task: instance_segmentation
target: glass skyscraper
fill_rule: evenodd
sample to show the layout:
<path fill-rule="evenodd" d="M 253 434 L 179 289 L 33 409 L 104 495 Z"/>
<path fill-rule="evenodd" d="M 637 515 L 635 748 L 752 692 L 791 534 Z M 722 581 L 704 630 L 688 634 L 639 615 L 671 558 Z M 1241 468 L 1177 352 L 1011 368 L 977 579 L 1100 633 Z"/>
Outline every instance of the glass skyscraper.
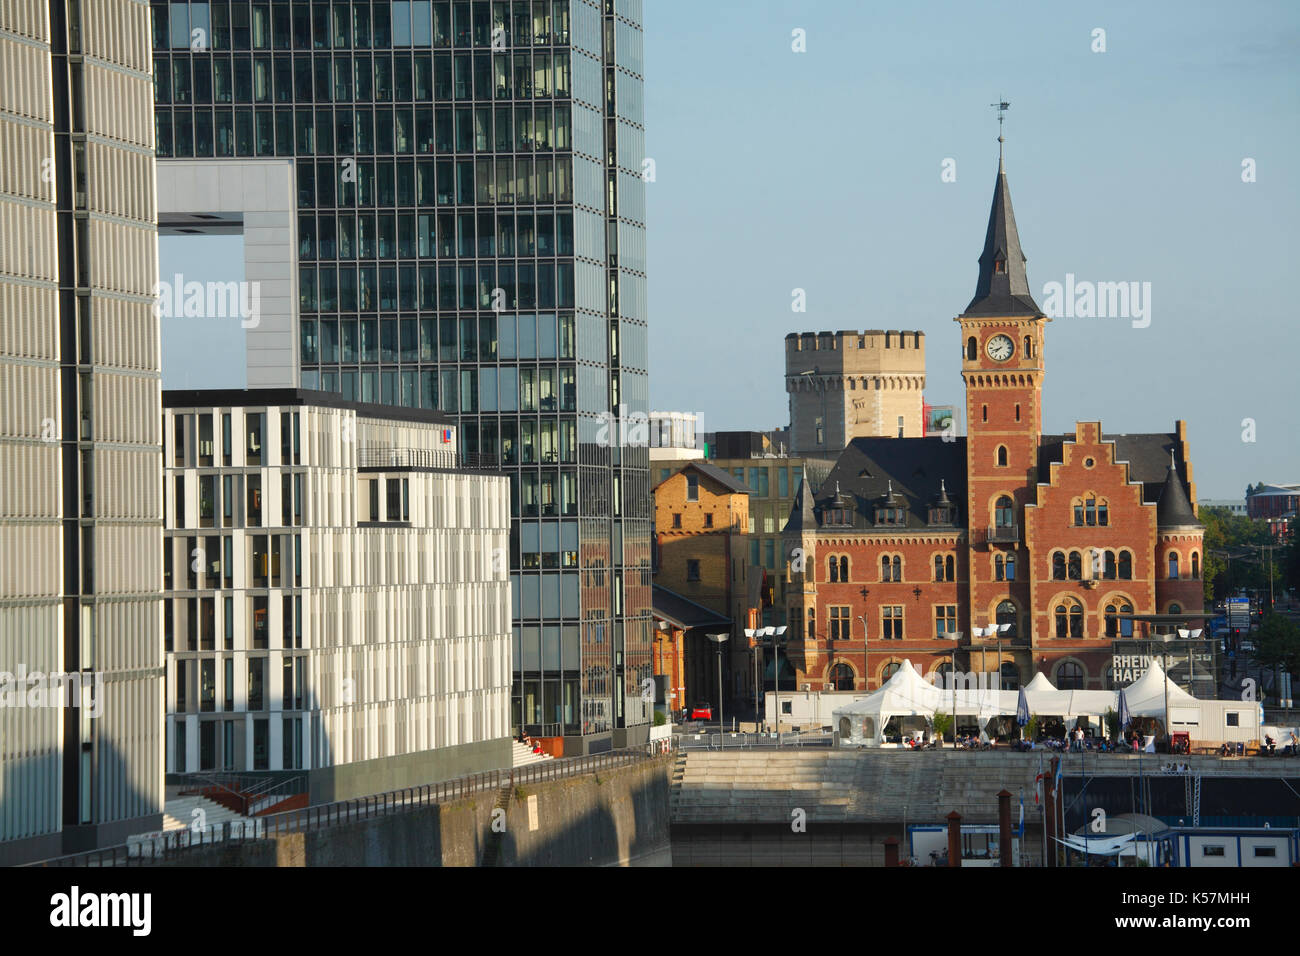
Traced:
<path fill-rule="evenodd" d="M 152 6 L 158 157 L 162 159 L 292 157 L 297 191 L 297 352 L 301 387 L 337 392 L 347 400 L 440 409 L 458 417 L 461 454 L 511 476 L 513 521 L 509 556 L 514 600 L 513 724 L 543 736 L 564 736 L 566 753 L 597 751 L 646 739 L 651 710 L 650 513 L 647 448 L 622 441 L 639 433 L 610 423 L 646 414 L 648 401 L 641 0 L 434 0 L 430 2 L 153 2 Z"/>

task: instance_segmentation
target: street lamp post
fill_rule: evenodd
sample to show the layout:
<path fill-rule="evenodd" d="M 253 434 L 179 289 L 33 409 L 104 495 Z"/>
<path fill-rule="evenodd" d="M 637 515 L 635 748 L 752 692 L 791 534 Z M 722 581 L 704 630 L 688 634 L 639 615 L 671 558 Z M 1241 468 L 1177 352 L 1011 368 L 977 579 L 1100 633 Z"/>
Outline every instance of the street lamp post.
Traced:
<path fill-rule="evenodd" d="M 1001 684 L 1002 683 L 1001 672 L 1002 666 L 1001 653 L 1002 635 L 1012 628 L 1012 623 L 995 624 L 998 636 L 997 649 L 997 663 L 998 687 L 999 693 L 1002 689 Z"/>
<path fill-rule="evenodd" d="M 780 725 L 779 678 L 779 641 L 788 628 L 783 625 L 772 629 L 772 637 L 774 656 L 774 706 L 776 726 L 776 738 L 778 746 L 780 742 Z"/>
<path fill-rule="evenodd" d="M 757 628 L 748 628 L 744 630 L 745 636 L 753 642 L 754 660 L 754 713 L 756 726 L 758 721 L 760 695 L 761 687 L 759 657 L 760 642 L 762 638 L 769 637 L 776 633 L 776 626 L 766 626 Z"/>
<path fill-rule="evenodd" d="M 720 743 L 721 749 L 725 749 L 725 731 L 723 711 L 722 657 L 722 647 L 729 637 L 725 632 L 720 634 L 707 634 L 708 639 L 717 645 L 718 661 L 718 696 Z"/>
<path fill-rule="evenodd" d="M 856 618 L 861 621 L 863 625 L 864 655 L 863 667 L 864 691 L 869 691 L 869 668 L 868 625 L 867 618 L 864 613 Z"/>
<path fill-rule="evenodd" d="M 952 698 L 953 704 L 952 711 L 953 750 L 957 749 L 957 703 L 956 690 L 957 686 L 956 667 L 958 646 L 963 635 L 962 631 L 955 631 L 951 633 L 954 641 L 954 648 L 950 676 L 952 687 Z"/>

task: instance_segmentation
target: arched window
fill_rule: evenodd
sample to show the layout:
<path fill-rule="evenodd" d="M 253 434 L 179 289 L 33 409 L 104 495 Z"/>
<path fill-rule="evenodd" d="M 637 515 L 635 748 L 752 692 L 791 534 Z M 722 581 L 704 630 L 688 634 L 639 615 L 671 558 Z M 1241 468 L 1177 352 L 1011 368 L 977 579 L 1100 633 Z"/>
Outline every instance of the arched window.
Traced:
<path fill-rule="evenodd" d="M 1014 691 L 1019 689 L 1020 683 L 1020 677 L 1018 669 L 1015 664 L 1008 662 L 1001 665 L 1001 689 Z"/>
<path fill-rule="evenodd" d="M 1055 685 L 1062 690 L 1082 689 L 1084 685 L 1084 678 L 1082 668 L 1076 661 L 1064 661 L 1057 667 Z"/>
<path fill-rule="evenodd" d="M 1070 551 L 1068 559 L 1068 579 L 1077 581 L 1082 579 L 1082 572 L 1081 553 L 1078 551 Z"/>
<path fill-rule="evenodd" d="M 837 557 L 831 556 L 828 560 L 828 583 L 837 583 L 839 580 L 839 567 Z"/>
<path fill-rule="evenodd" d="M 1008 528 L 1014 526 L 1014 505 L 1010 497 L 1003 495 L 996 500 L 995 507 L 995 526 L 1001 528 L 1005 527 Z"/>
<path fill-rule="evenodd" d="M 815 607 L 809 607 L 807 615 L 807 640 L 816 640 L 815 624 L 816 620 Z"/>
<path fill-rule="evenodd" d="M 854 689 L 855 682 L 853 672 L 849 665 L 841 662 L 834 665 L 831 669 L 829 676 L 829 681 L 832 685 L 834 690 L 842 691 Z"/>
<path fill-rule="evenodd" d="M 847 556 L 841 556 L 839 559 L 839 572 L 841 582 L 847 583 L 849 580 L 849 560 Z"/>
<path fill-rule="evenodd" d="M 1079 638 L 1083 636 L 1083 616 L 1082 607 L 1076 602 L 1070 601 L 1057 606 L 1055 612 L 1056 638 L 1063 638 L 1070 637 Z"/>
<path fill-rule="evenodd" d="M 1114 551 L 1106 550 L 1104 558 L 1104 565 L 1103 576 L 1105 579 L 1112 580 L 1116 578 L 1117 572 L 1116 557 Z"/>
<path fill-rule="evenodd" d="M 900 662 L 890 662 L 883 667 L 881 671 L 881 679 L 882 683 L 888 681 L 894 674 L 898 672 L 901 666 Z"/>
<path fill-rule="evenodd" d="M 881 580 L 886 582 L 902 580 L 902 570 L 901 557 L 897 555 L 890 556 L 885 554 L 881 559 Z"/>
<path fill-rule="evenodd" d="M 955 558 L 951 555 L 946 555 L 944 561 L 946 580 L 951 581 L 955 580 Z"/>
<path fill-rule="evenodd" d="M 1168 576 L 1170 580 L 1177 580 L 1179 577 L 1179 561 L 1177 552 L 1170 552 L 1168 556 Z"/>
<path fill-rule="evenodd" d="M 1084 505 L 1082 499 L 1075 499 L 1072 501 L 1073 521 L 1073 526 L 1084 526 Z"/>
<path fill-rule="evenodd" d="M 1104 499 L 1098 499 L 1097 504 L 1097 522 L 1098 526 L 1108 526 L 1109 521 L 1108 516 L 1108 502 Z"/>
<path fill-rule="evenodd" d="M 1120 614 L 1130 615 L 1134 612 L 1131 604 L 1119 602 L 1112 602 L 1105 607 L 1105 636 L 1109 638 L 1122 637 L 1131 637 L 1133 632 L 1133 623 L 1131 619 L 1121 619 L 1116 616 Z"/>
<path fill-rule="evenodd" d="M 945 580 L 944 575 L 944 569 L 943 556 L 936 554 L 934 557 L 934 581 L 941 582 Z"/>
<path fill-rule="evenodd" d="M 892 565 L 893 581 L 901 581 L 903 580 L 901 556 L 895 554 L 892 558 Z"/>
<path fill-rule="evenodd" d="M 892 580 L 891 575 L 891 563 L 889 555 L 882 555 L 881 560 L 881 581 L 888 581 Z"/>
<path fill-rule="evenodd" d="M 1130 552 L 1126 550 L 1121 550 L 1118 559 L 1118 577 L 1122 580 L 1132 580 L 1132 556 Z"/>
<path fill-rule="evenodd" d="M 1005 558 L 1001 553 L 994 556 L 994 574 L 995 580 L 1000 581 L 1005 580 Z"/>
<path fill-rule="evenodd" d="M 966 352 L 967 359 L 974 362 L 978 356 L 978 348 L 976 338 L 972 336 L 973 337 L 968 338 Z"/>
<path fill-rule="evenodd" d="M 1169 606 L 1168 613 L 1176 615 L 1182 613 L 1182 609 L 1180 604 L 1176 603 L 1171 603 Z"/>
<path fill-rule="evenodd" d="M 1005 640 L 1017 637 L 1018 629 L 1018 613 L 1017 606 L 1011 600 L 1004 600 L 997 605 L 995 619 L 999 627 L 999 632 Z M 1011 625 L 1005 632 L 1001 632 L 1001 625 L 1007 624 Z"/>
<path fill-rule="evenodd" d="M 1005 446 L 998 446 L 996 456 L 997 466 L 1006 468 L 1008 460 L 1007 455 L 1007 450 Z"/>
<path fill-rule="evenodd" d="M 1200 578 L 1199 555 L 1196 551 L 1191 554 L 1191 577 L 1194 579 Z"/>
<path fill-rule="evenodd" d="M 1015 563 L 1016 561 L 1014 553 L 1006 555 L 1006 580 L 1013 581 L 1016 579 L 1015 570 Z"/>
<path fill-rule="evenodd" d="M 1052 578 L 1055 580 L 1066 580 L 1066 560 L 1063 552 L 1058 551 L 1053 553 L 1052 558 Z"/>
<path fill-rule="evenodd" d="M 1085 509 L 1085 522 L 1087 526 L 1095 526 L 1097 523 L 1097 503 L 1095 497 L 1089 497 L 1084 501 Z"/>

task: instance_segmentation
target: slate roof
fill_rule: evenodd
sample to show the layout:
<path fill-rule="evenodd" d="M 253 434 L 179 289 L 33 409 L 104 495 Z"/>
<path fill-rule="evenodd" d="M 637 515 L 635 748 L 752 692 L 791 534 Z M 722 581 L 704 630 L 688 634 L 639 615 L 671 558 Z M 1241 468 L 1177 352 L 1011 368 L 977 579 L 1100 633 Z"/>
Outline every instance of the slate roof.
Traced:
<path fill-rule="evenodd" d="M 1173 433 L 1139 433 L 1135 434 L 1103 434 L 1102 441 L 1115 443 L 1114 455 L 1116 462 L 1127 462 L 1129 466 L 1129 480 L 1143 483 L 1143 502 L 1156 504 L 1165 488 L 1171 453 L 1176 453 L 1180 446 L 1177 435 Z M 1050 482 L 1050 464 L 1063 461 L 1062 448 L 1065 442 L 1075 441 L 1075 435 L 1071 433 L 1066 435 L 1041 435 L 1040 440 L 1038 471 L 1038 482 L 1046 483 Z M 1186 477 L 1180 472 L 1180 480 L 1186 494 Z"/>
<path fill-rule="evenodd" d="M 1032 297 L 1027 280 L 1026 259 L 1021 249 L 1004 164 L 1000 159 L 984 247 L 979 259 L 979 274 L 975 295 L 962 315 L 1000 315 L 1010 316 L 1042 314 Z M 1006 263 L 1005 271 L 995 272 L 995 264 L 999 259 Z"/>
<path fill-rule="evenodd" d="M 1166 480 L 1157 503 L 1157 527 L 1164 528 L 1187 527 L 1200 525 L 1172 458 L 1167 469 Z"/>
<path fill-rule="evenodd" d="M 800 480 L 789 519 L 782 533 L 794 534 L 806 529 L 817 530 L 817 520 L 814 510 L 814 504 L 813 493 L 806 477 Z"/>
<path fill-rule="evenodd" d="M 752 494 L 752 490 L 744 483 L 728 472 L 716 466 L 700 460 L 691 460 L 680 469 L 679 474 L 691 469 L 694 469 L 734 492 L 748 495 Z"/>
<path fill-rule="evenodd" d="M 715 612 L 659 585 L 652 585 L 652 611 L 654 616 L 684 629 L 700 627 L 730 627 L 731 619 Z"/>
<path fill-rule="evenodd" d="M 874 507 L 892 491 L 905 510 L 903 526 L 890 526 L 890 530 L 929 528 L 928 519 L 931 505 L 938 501 L 942 489 L 953 502 L 964 502 L 966 486 L 966 455 L 964 438 L 946 442 L 942 437 L 920 438 L 856 438 L 846 447 L 813 498 L 813 509 L 819 524 L 824 509 L 830 506 L 837 493 L 851 500 L 854 508 L 853 527 L 860 529 L 874 527 Z M 790 533 L 806 526 L 807 516 L 798 496 L 784 531 Z M 958 505 L 954 523 L 963 527 L 964 518 Z"/>

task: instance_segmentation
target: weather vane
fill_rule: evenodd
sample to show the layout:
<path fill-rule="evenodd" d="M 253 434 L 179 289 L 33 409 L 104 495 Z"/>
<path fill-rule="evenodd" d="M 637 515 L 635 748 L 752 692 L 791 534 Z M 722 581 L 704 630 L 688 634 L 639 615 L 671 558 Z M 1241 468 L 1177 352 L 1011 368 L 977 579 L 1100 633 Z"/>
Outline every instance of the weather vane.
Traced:
<path fill-rule="evenodd" d="M 999 135 L 998 140 L 999 144 L 1000 162 L 1002 158 L 1002 144 L 1004 143 L 1003 128 L 1005 113 L 1009 108 L 1010 103 L 1000 98 L 999 102 L 989 105 L 998 110 L 999 130 Z"/>

